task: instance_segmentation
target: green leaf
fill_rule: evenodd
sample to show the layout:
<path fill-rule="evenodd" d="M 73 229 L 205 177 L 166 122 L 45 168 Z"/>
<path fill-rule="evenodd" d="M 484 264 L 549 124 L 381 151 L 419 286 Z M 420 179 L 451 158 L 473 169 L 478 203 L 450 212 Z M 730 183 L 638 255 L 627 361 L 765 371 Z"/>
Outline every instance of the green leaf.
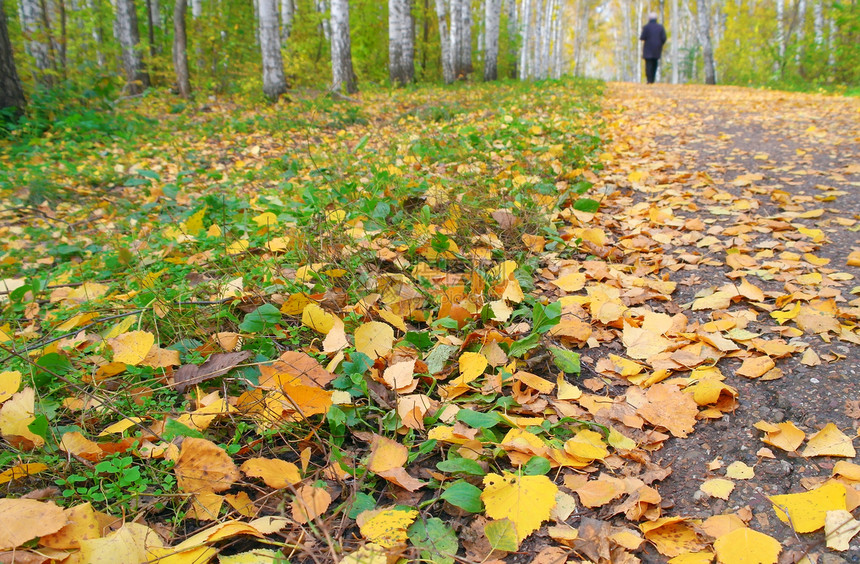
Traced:
<path fill-rule="evenodd" d="M 165 440 L 169 441 L 178 436 L 201 438 L 204 438 L 203 433 L 195 429 L 193 429 L 173 419 L 168 418 L 165 423 L 164 429 L 162 436 Z"/>
<path fill-rule="evenodd" d="M 581 370 L 580 359 L 580 354 L 557 346 L 549 346 L 548 348 L 553 356 L 554 364 L 561 370 L 566 373 L 575 374 L 579 374 Z"/>
<path fill-rule="evenodd" d="M 541 456 L 534 456 L 529 459 L 529 461 L 523 466 L 522 471 L 524 475 L 546 475 L 551 469 L 550 461 Z"/>
<path fill-rule="evenodd" d="M 457 420 L 477 429 L 486 428 L 491 428 L 502 421 L 501 417 L 496 412 L 480 412 L 469 409 L 462 409 L 455 414 Z"/>
<path fill-rule="evenodd" d="M 38 414 L 35 418 L 28 426 L 28 430 L 34 434 L 39 436 L 47 441 L 47 439 L 49 424 L 47 417 L 43 414 Z"/>
<path fill-rule="evenodd" d="M 485 534 L 491 546 L 495 550 L 499 550 L 509 552 L 514 552 L 519 548 L 515 524 L 509 519 L 505 518 L 500 520 L 491 521 L 485 524 L 484 529 Z"/>
<path fill-rule="evenodd" d="M 465 458 L 452 458 L 454 459 L 444 460 L 436 464 L 437 469 L 443 472 L 455 473 L 459 473 L 482 476 L 486 474 L 485 470 L 481 467 L 479 463 L 473 460 Z"/>
<path fill-rule="evenodd" d="M 533 328 L 536 333 L 544 333 L 559 323 L 561 316 L 561 303 L 557 301 L 544 306 L 540 303 L 536 303 L 533 310 Z"/>
<path fill-rule="evenodd" d="M 405 341 L 413 345 L 422 351 L 426 351 L 432 347 L 432 343 L 429 332 L 406 332 Z"/>
<path fill-rule="evenodd" d="M 443 370 L 448 360 L 451 356 L 459 347 L 452 345 L 444 345 L 440 344 L 435 347 L 426 357 L 424 361 L 428 367 L 429 374 L 433 375 Z"/>
<path fill-rule="evenodd" d="M 371 496 L 365 493 L 360 492 L 355 495 L 348 516 L 350 519 L 354 519 L 363 511 L 374 509 L 376 506 L 376 500 Z"/>
<path fill-rule="evenodd" d="M 483 504 L 480 498 L 482 492 L 479 488 L 463 480 L 458 480 L 450 485 L 442 494 L 441 498 L 453 505 L 471 513 L 477 513 L 483 510 Z"/>
<path fill-rule="evenodd" d="M 575 201 L 573 207 L 576 210 L 585 212 L 590 213 L 596 213 L 600 207 L 600 203 L 598 201 L 588 198 L 580 198 Z"/>
<path fill-rule="evenodd" d="M 459 545 L 456 533 L 439 518 L 433 517 L 425 520 L 420 519 L 411 525 L 407 532 L 409 538 L 413 545 L 420 549 L 420 561 L 438 564 L 454 564 L 455 556 L 459 549 Z"/>
<path fill-rule="evenodd" d="M 253 333 L 262 332 L 268 328 L 273 326 L 281 321 L 281 313 L 278 308 L 271 304 L 264 304 L 246 315 L 243 321 L 239 326 L 239 329 L 245 332 Z"/>
<path fill-rule="evenodd" d="M 512 357 L 519 357 L 521 356 L 538 345 L 540 341 L 541 335 L 535 332 L 525 338 L 511 344 L 507 354 Z"/>

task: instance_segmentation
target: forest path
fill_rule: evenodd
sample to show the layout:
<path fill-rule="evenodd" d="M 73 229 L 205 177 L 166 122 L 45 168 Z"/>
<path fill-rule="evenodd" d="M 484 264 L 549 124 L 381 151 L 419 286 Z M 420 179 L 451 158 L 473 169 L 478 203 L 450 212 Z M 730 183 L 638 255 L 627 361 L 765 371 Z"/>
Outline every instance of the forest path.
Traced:
<path fill-rule="evenodd" d="M 860 99 L 724 87 L 619 84 L 609 84 L 605 108 L 610 140 L 601 181 L 618 186 L 621 198 L 609 203 L 623 216 L 636 203 L 671 209 L 684 232 L 697 217 L 704 223 L 686 246 L 663 246 L 667 257 L 680 259 L 669 277 L 680 284 L 672 299 L 690 319 L 704 322 L 722 317 L 722 310 L 691 311 L 685 307 L 700 290 L 740 282 L 743 275 L 763 289 L 776 310 L 795 298 L 810 304 L 832 300 L 842 324 L 856 324 L 858 301 L 857 252 L 860 248 Z M 804 332 L 775 323 L 764 307 L 755 306 L 757 320 L 745 328 L 770 339 L 781 337 L 791 344 L 808 344 L 815 354 L 795 355 L 776 362 L 784 375 L 771 380 L 743 378 L 735 373 L 740 363 L 732 358 L 720 363 L 726 382 L 738 390 L 739 409 L 717 421 L 701 423 L 689 439 L 670 441 L 655 457 L 663 466 L 672 466 L 673 474 L 659 485 L 661 495 L 675 504 L 668 513 L 699 518 L 751 508 L 751 527 L 779 539 L 783 546 L 783 558 L 792 562 L 807 551 L 834 554 L 821 546 L 823 535 L 795 535 L 789 526 L 776 519 L 767 495 L 804 491 L 828 478 L 838 457 L 807 458 L 773 448 L 775 459 L 757 455 L 763 434 L 752 426 L 761 419 L 773 423 L 792 421 L 810 436 L 831 421 L 856 441 L 860 415 L 860 356 L 857 344 L 808 327 Z M 753 480 L 739 480 L 727 501 L 706 496 L 698 488 L 706 479 L 725 476 L 725 467 L 738 460 L 756 468 Z M 857 539 L 843 556 L 849 562 L 860 562 Z M 789 222 L 793 230 L 773 231 L 774 222 Z M 710 471 L 707 463 L 720 457 L 723 466 Z M 746 260 L 726 264 L 731 254 Z M 666 557 L 652 555 L 655 563 Z"/>

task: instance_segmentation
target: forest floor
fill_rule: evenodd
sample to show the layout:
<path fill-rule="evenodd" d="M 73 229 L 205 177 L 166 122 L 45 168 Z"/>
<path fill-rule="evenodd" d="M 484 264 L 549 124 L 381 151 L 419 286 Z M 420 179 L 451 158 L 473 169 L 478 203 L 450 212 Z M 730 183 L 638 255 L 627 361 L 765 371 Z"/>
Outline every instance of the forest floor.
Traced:
<path fill-rule="evenodd" d="M 108 125 L 78 116 L 49 135 L 0 143 L 1 306 L 0 451 L 0 561 L 29 562 L 302 562 L 389 563 L 399 557 L 430 562 L 593 563 L 860 563 L 860 466 L 855 447 L 860 426 L 860 136 L 860 99 L 723 87 L 611 84 L 566 80 L 528 85 L 511 83 L 363 93 L 357 102 L 298 94 L 273 108 L 220 102 L 178 104 L 163 96 L 128 102 Z"/>

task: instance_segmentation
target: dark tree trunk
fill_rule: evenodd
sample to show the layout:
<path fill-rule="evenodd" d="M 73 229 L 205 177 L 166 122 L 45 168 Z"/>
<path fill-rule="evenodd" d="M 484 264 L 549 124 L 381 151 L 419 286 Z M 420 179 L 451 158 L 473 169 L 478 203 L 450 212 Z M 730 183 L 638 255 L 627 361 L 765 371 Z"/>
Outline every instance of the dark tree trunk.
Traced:
<path fill-rule="evenodd" d="M 12 108 L 12 114 L 21 115 L 26 103 L 15 65 L 11 43 L 9 37 L 5 14 L 2 1 L 0 4 L 0 109 Z"/>
<path fill-rule="evenodd" d="M 145 7 L 147 16 L 148 34 L 148 38 L 150 58 L 154 59 L 156 55 L 156 50 L 154 30 L 154 25 L 152 9 L 151 0 L 146 0 Z"/>
<path fill-rule="evenodd" d="M 174 33 L 173 58 L 178 90 L 181 97 L 188 98 L 191 91 L 187 57 L 186 10 L 187 0 L 176 0 L 174 12 Z"/>

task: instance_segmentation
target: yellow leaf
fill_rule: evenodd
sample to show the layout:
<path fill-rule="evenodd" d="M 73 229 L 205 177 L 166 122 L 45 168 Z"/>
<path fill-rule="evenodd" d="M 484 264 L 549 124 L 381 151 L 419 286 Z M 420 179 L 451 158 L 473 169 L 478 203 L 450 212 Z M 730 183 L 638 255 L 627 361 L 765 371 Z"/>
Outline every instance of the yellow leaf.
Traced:
<path fill-rule="evenodd" d="M 755 424 L 755 427 L 767 433 L 762 439 L 763 442 L 789 452 L 795 451 L 801 444 L 805 438 L 805 433 L 794 425 L 791 421 L 774 424 L 761 421 Z"/>
<path fill-rule="evenodd" d="M 278 459 L 256 458 L 252 458 L 245 461 L 240 468 L 243 473 L 248 476 L 261 478 L 267 486 L 277 489 L 281 489 L 298 483 L 302 480 L 298 467 L 293 463 Z"/>
<path fill-rule="evenodd" d="M 849 549 L 851 539 L 860 532 L 860 521 L 855 520 L 850 512 L 843 510 L 834 510 L 827 512 L 825 519 L 825 530 L 826 546 L 832 550 L 845 551 Z"/>
<path fill-rule="evenodd" d="M 290 246 L 291 242 L 291 238 L 287 236 L 283 236 L 270 239 L 265 245 L 268 250 L 272 252 L 281 252 L 287 250 Z"/>
<path fill-rule="evenodd" d="M 89 564 L 105 564 L 123 562 L 140 562 L 149 561 L 149 550 L 156 548 L 162 548 L 163 544 L 157 534 L 148 527 L 134 522 L 127 522 L 118 530 L 104 537 L 91 539 L 81 540 L 80 545 L 79 561 Z"/>
<path fill-rule="evenodd" d="M 698 412 L 697 404 L 691 395 L 680 391 L 676 385 L 667 383 L 658 383 L 648 389 L 645 395 L 647 402 L 639 407 L 637 413 L 645 419 L 654 425 L 665 427 L 676 437 L 685 437 L 693 430 Z"/>
<path fill-rule="evenodd" d="M 380 511 L 366 511 L 359 515 L 357 520 L 361 534 L 368 540 L 384 548 L 390 548 L 403 543 L 407 540 L 407 529 L 415 520 L 418 515 L 418 511 L 413 509 L 385 509 Z M 369 518 L 361 519 L 367 513 Z"/>
<path fill-rule="evenodd" d="M 826 513 L 833 510 L 846 510 L 846 495 L 845 486 L 837 482 L 829 482 L 813 490 L 801 493 L 769 496 L 770 501 L 774 504 L 774 510 L 778 518 L 785 523 L 790 523 L 796 532 L 805 533 L 816 531 L 824 526 Z"/>
<path fill-rule="evenodd" d="M 309 303 L 304 308 L 302 312 L 302 324 L 324 335 L 325 335 L 334 327 L 336 320 L 336 316 L 326 311 L 316 303 Z"/>
<path fill-rule="evenodd" d="M 44 439 L 30 431 L 28 427 L 35 419 L 35 391 L 28 387 L 15 394 L 3 404 L 0 410 L 0 433 L 4 438 L 18 442 L 22 439 L 32 444 L 33 447 L 39 448 L 45 444 Z"/>
<path fill-rule="evenodd" d="M 246 552 L 230 555 L 219 555 L 218 564 L 278 564 L 284 562 L 284 554 L 277 550 L 261 548 L 258 547 Z M 195 564 L 204 562 L 207 560 L 194 560 L 187 564 Z M 216 551 L 214 549 L 207 547 L 210 550 Z"/>
<path fill-rule="evenodd" d="M 317 487 L 310 485 L 305 485 L 297 490 L 295 499 L 291 505 L 293 520 L 301 524 L 307 523 L 325 512 L 328 508 L 332 500 L 331 496 L 325 488 Z"/>
<path fill-rule="evenodd" d="M 585 429 L 580 431 L 573 437 L 564 443 L 564 447 L 565 451 L 576 457 L 590 462 L 596 459 L 602 460 L 610 453 L 604 443 L 602 434 L 589 430 Z"/>
<path fill-rule="evenodd" d="M 833 476 L 840 476 L 848 480 L 855 481 L 860 481 L 860 465 L 846 461 L 838 461 L 835 465 L 832 472 Z"/>
<path fill-rule="evenodd" d="M 394 340 L 394 333 L 392 327 L 385 323 L 373 321 L 359 326 L 355 331 L 355 347 L 357 351 L 365 354 L 372 360 L 385 356 L 391 351 Z"/>
<path fill-rule="evenodd" d="M 700 486 L 700 490 L 706 493 L 712 497 L 728 500 L 729 496 L 736 485 L 732 481 L 720 478 L 715 478 L 713 479 L 707 480 Z"/>
<path fill-rule="evenodd" d="M 835 456 L 852 458 L 857 455 L 852 443 L 852 439 L 842 433 L 833 423 L 829 423 L 809 439 L 806 447 L 801 453 L 803 457 L 824 456 Z"/>
<path fill-rule="evenodd" d="M 267 227 L 271 227 L 277 225 L 278 221 L 277 217 L 274 213 L 270 212 L 264 212 L 252 218 L 252 220 L 261 228 Z"/>
<path fill-rule="evenodd" d="M 705 548 L 705 544 L 698 536 L 695 528 L 683 518 L 677 517 L 659 518 L 652 522 L 643 523 L 639 526 L 647 540 L 653 543 L 659 552 L 666 556 L 673 557 L 690 552 L 697 552 Z"/>
<path fill-rule="evenodd" d="M 367 463 L 367 468 L 371 471 L 375 473 L 383 472 L 397 467 L 401 467 L 407 462 L 408 456 L 408 450 L 406 446 L 399 442 L 379 435 L 373 435 L 371 451 Z"/>
<path fill-rule="evenodd" d="M 705 520 L 700 527 L 706 534 L 715 539 L 720 537 L 736 529 L 746 527 L 745 523 L 735 514 L 725 514 L 723 515 L 715 515 Z"/>
<path fill-rule="evenodd" d="M 756 476 L 753 468 L 740 461 L 735 461 L 726 468 L 726 477 L 736 479 L 750 479 Z"/>
<path fill-rule="evenodd" d="M 67 517 L 63 509 L 53 503 L 27 499 L 17 499 L 1 498 L 0 503 L 0 550 L 7 549 L 13 549 L 36 537 L 58 532 L 67 522 Z"/>
<path fill-rule="evenodd" d="M 146 357 L 153 346 L 155 341 L 155 337 L 152 333 L 144 331 L 131 331 L 133 332 L 124 333 L 108 341 L 114 352 L 114 362 L 122 362 L 128 365 L 135 366 L 141 363 Z"/>
<path fill-rule="evenodd" d="M 116 433 L 120 433 L 134 426 L 143 420 L 139 417 L 127 417 L 105 428 L 98 436 L 100 437 Z"/>
<path fill-rule="evenodd" d="M 174 466 L 179 489 L 186 493 L 217 492 L 229 489 L 240 476 L 237 468 L 226 451 L 209 440 L 191 437 L 187 437 L 183 441 L 180 452 Z"/>
<path fill-rule="evenodd" d="M 634 327 L 625 322 L 622 334 L 622 342 L 627 348 L 627 355 L 635 359 L 645 360 L 668 349 L 671 344 L 671 341 L 654 332 L 645 329 Z"/>
<path fill-rule="evenodd" d="M 520 542 L 540 527 L 542 523 L 550 518 L 551 511 L 555 505 L 558 488 L 548 477 L 542 475 L 532 476 L 520 476 L 506 472 L 502 475 L 490 473 L 483 478 L 484 490 L 480 496 L 485 505 L 487 516 L 493 519 L 510 519 L 516 527 L 518 541 Z"/>
<path fill-rule="evenodd" d="M 0 403 L 4 402 L 13 396 L 18 390 L 20 386 L 22 377 L 21 372 L 17 371 L 7 371 L 0 373 Z"/>
<path fill-rule="evenodd" d="M 341 560 L 339 564 L 388 564 L 388 549 L 376 543 L 368 543 L 357 550 L 347 555 Z"/>
<path fill-rule="evenodd" d="M 705 551 L 700 551 L 698 552 L 689 552 L 681 554 L 668 560 L 666 564 L 712 564 L 714 556 L 713 552 Z"/>
<path fill-rule="evenodd" d="M 4 484 L 14 480 L 18 479 L 41 472 L 49 468 L 45 463 L 24 463 L 9 468 L 0 473 L 0 484 Z"/>
<path fill-rule="evenodd" d="M 770 370 L 776 366 L 774 362 L 769 356 L 758 356 L 744 360 L 741 367 L 736 371 L 736 374 L 749 378 L 759 378 Z"/>
<path fill-rule="evenodd" d="M 623 481 L 614 477 L 602 476 L 598 479 L 589 481 L 574 490 L 579 497 L 582 504 L 587 507 L 600 507 L 621 496 L 625 491 L 625 485 Z"/>
<path fill-rule="evenodd" d="M 196 236 L 204 227 L 203 220 L 207 211 L 205 207 L 192 214 L 184 223 L 184 232 L 189 235 Z"/>
<path fill-rule="evenodd" d="M 778 541 L 769 536 L 745 527 L 736 529 L 717 539 L 714 544 L 717 555 L 717 559 L 720 564 L 776 564 L 782 547 Z"/>
<path fill-rule="evenodd" d="M 563 276 L 551 282 L 555 286 L 564 292 L 571 293 L 581 290 L 585 286 L 586 277 L 585 273 L 574 272 Z"/>
<path fill-rule="evenodd" d="M 237 240 L 228 245 L 225 251 L 228 255 L 234 255 L 242 253 L 249 248 L 249 241 L 246 239 L 240 239 L 242 240 Z"/>
<path fill-rule="evenodd" d="M 847 262 L 848 266 L 860 267 L 860 251 L 853 251 L 848 255 Z"/>
<path fill-rule="evenodd" d="M 408 387 L 413 383 L 414 379 L 413 375 L 416 361 L 414 358 L 404 362 L 399 362 L 389 366 L 384 370 L 382 378 L 389 387 L 394 390 L 401 390 Z"/>

